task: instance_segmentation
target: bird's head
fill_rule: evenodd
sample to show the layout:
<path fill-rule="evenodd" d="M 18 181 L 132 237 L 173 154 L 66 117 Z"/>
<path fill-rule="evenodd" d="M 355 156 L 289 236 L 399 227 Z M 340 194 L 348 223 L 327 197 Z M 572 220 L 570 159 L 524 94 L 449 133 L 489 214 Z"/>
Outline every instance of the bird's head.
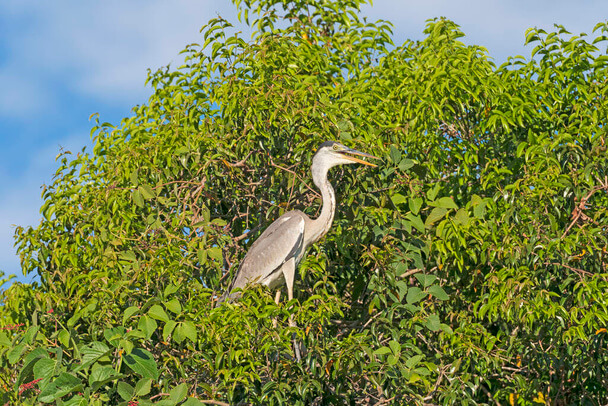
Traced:
<path fill-rule="evenodd" d="M 357 150 L 349 148 L 335 141 L 327 141 L 322 144 L 319 147 L 313 158 L 313 166 L 323 167 L 327 169 L 339 165 L 358 163 L 374 167 L 378 166 L 357 157 L 358 156 L 376 159 L 380 158 L 361 152 Z"/>

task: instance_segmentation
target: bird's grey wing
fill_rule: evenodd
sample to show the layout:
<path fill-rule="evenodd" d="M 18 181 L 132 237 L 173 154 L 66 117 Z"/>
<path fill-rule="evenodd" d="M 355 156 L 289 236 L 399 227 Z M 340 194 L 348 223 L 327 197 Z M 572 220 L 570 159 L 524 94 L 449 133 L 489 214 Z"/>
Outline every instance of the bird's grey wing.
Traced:
<path fill-rule="evenodd" d="M 247 253 L 238 271 L 230 290 L 245 287 L 248 283 L 257 282 L 261 283 L 283 264 L 287 260 L 295 255 L 302 247 L 304 234 L 305 222 L 304 214 L 299 211 L 291 211 L 281 216 L 271 224 L 253 244 Z"/>

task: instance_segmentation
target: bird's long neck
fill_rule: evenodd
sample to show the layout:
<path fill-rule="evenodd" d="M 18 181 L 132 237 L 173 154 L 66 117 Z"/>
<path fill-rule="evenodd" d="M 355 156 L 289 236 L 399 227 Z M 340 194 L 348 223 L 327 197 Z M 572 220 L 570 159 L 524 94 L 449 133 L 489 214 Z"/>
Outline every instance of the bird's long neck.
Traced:
<path fill-rule="evenodd" d="M 334 190 L 327 177 L 329 167 L 317 167 L 313 164 L 312 172 L 314 184 L 320 189 L 322 197 L 322 208 L 321 213 L 317 219 L 312 220 L 311 234 L 309 240 L 311 244 L 317 241 L 325 235 L 329 230 L 333 221 L 336 206 L 336 202 Z"/>

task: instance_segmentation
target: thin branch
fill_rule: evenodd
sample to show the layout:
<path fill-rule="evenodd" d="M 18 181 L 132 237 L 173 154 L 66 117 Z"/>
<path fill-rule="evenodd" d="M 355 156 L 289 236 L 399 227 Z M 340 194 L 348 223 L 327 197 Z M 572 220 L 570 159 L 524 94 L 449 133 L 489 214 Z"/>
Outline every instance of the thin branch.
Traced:
<path fill-rule="evenodd" d="M 229 404 L 221 401 L 213 400 L 205 400 L 197 399 L 201 402 L 207 404 L 209 404 L 221 406 L 230 406 Z"/>
<path fill-rule="evenodd" d="M 370 318 L 360 329 L 360 331 L 362 331 L 375 319 L 381 314 L 382 314 L 381 312 L 377 312 L 376 314 L 371 317 Z"/>
<path fill-rule="evenodd" d="M 490 400 L 495 404 L 499 406 L 501 406 L 501 404 L 495 399 L 494 399 L 492 395 L 486 387 L 482 384 L 480 384 L 480 387 L 484 393 L 485 393 L 489 400 Z"/>
<path fill-rule="evenodd" d="M 586 271 L 582 269 L 573 267 L 568 265 L 556 262 L 545 262 L 545 265 L 561 266 L 577 273 L 580 275 L 584 275 L 589 276 L 593 275 L 593 273 Z"/>
<path fill-rule="evenodd" d="M 595 192 L 599 190 L 604 190 L 608 191 L 608 179 L 604 181 L 600 181 L 600 185 L 593 188 L 582 198 L 578 204 L 573 210 L 571 215 L 573 219 L 564 232 L 561 237 L 562 239 L 566 236 L 573 226 L 577 223 L 579 219 L 586 220 L 590 218 L 584 214 L 588 201 Z"/>
<path fill-rule="evenodd" d="M 432 400 L 433 396 L 436 392 L 440 385 L 443 379 L 445 370 L 448 366 L 452 366 L 451 365 L 450 363 L 449 365 L 444 367 L 439 370 L 439 376 L 433 388 L 429 393 L 423 400 L 426 402 Z"/>
<path fill-rule="evenodd" d="M 246 238 L 252 233 L 256 232 L 260 227 L 260 224 L 252 229 L 234 238 L 233 239 L 234 242 L 238 242 Z"/>
<path fill-rule="evenodd" d="M 425 271 L 423 270 L 425 269 L 417 268 L 415 269 L 413 269 L 409 270 L 402 274 L 397 276 L 397 278 L 402 279 L 417 273 Z"/>
<path fill-rule="evenodd" d="M 301 177 L 295 172 L 287 168 L 281 166 L 274 163 L 274 162 L 271 157 L 270 160 L 271 166 L 272 166 L 290 173 L 297 177 L 299 180 L 303 182 L 307 189 L 314 193 L 317 197 L 321 197 L 321 196 L 317 191 L 313 189 L 306 183 L 302 177 Z"/>
<path fill-rule="evenodd" d="M 150 396 L 150 400 L 152 400 L 158 397 L 165 396 L 170 396 L 170 394 L 168 393 L 160 393 L 158 394 L 151 397 Z"/>
<path fill-rule="evenodd" d="M 227 166 L 230 167 L 242 167 L 246 166 L 246 162 L 247 160 L 254 151 L 253 150 L 249 152 L 246 157 L 239 161 L 235 163 L 228 162 L 227 160 L 223 159 L 220 160 Z"/>

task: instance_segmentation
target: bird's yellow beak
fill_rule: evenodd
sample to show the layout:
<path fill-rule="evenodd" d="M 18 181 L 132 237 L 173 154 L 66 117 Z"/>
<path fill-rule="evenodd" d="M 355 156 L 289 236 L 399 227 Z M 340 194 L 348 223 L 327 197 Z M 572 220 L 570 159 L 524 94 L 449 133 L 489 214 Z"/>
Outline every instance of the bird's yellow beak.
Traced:
<path fill-rule="evenodd" d="M 346 158 L 354 162 L 355 162 L 373 167 L 377 167 L 377 165 L 363 160 L 351 155 L 356 155 L 374 159 L 381 159 L 377 157 L 360 151 L 349 148 L 338 152 L 343 154 Z"/>

